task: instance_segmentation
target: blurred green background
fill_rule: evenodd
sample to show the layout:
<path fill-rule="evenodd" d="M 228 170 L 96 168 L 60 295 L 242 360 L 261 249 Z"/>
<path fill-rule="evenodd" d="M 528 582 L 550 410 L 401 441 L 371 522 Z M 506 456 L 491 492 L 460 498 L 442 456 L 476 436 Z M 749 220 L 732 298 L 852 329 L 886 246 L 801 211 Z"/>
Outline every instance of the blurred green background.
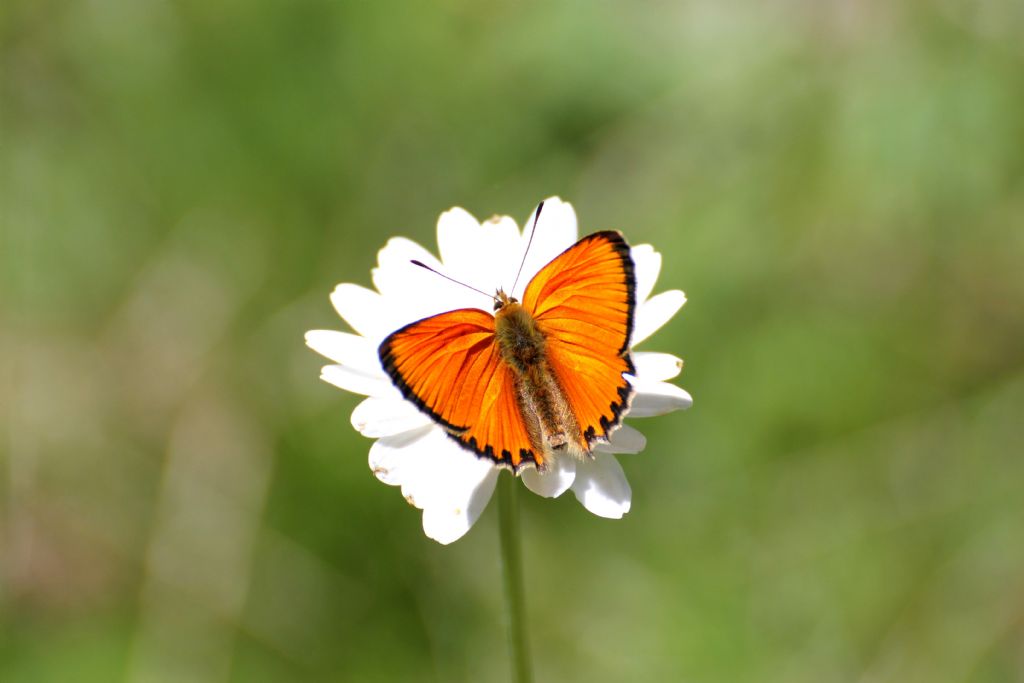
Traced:
<path fill-rule="evenodd" d="M 401 233 L 433 248 L 436 217 L 451 205 L 524 219 L 539 199 L 556 193 L 576 206 L 583 232 L 614 227 L 665 254 L 659 289 L 684 288 L 691 303 L 646 346 L 687 359 L 679 384 L 694 393 L 694 409 L 638 424 L 650 439 L 645 453 L 621 458 L 634 491 L 632 512 L 619 523 L 595 518 L 573 500 L 522 496 L 529 619 L 539 681 L 1022 681 L 1024 674 L 1024 6 L 1018 0 L 911 2 L 437 2 L 5 0 L 0 13 L 0 681 L 508 681 L 494 505 L 466 537 L 446 548 L 423 537 L 419 514 L 367 470 L 368 441 L 351 429 L 348 415 L 359 400 L 317 380 L 321 360 L 301 343 L 307 328 L 343 328 L 327 298 L 337 281 L 365 283 L 385 238 Z"/>

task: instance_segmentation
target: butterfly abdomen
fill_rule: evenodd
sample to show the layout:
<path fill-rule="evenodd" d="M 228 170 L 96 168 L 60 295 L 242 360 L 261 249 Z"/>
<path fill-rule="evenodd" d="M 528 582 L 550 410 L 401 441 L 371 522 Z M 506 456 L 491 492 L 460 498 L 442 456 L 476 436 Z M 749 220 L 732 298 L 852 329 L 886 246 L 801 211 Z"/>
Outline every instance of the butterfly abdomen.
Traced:
<path fill-rule="evenodd" d="M 508 303 L 498 311 L 495 322 L 496 336 L 502 359 L 513 369 L 516 379 L 516 392 L 520 411 L 536 453 L 544 454 L 538 460 L 538 466 L 544 467 L 542 458 L 558 452 L 568 451 L 579 457 L 590 452 L 582 438 L 581 431 L 563 391 L 549 365 L 546 353 L 546 340 L 532 316 L 519 303 Z"/>

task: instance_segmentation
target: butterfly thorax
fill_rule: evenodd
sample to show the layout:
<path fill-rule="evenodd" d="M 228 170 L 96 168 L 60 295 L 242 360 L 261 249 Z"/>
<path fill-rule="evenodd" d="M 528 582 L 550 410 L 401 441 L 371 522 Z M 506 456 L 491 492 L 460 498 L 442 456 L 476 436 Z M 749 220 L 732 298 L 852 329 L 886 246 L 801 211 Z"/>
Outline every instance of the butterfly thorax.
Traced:
<path fill-rule="evenodd" d="M 529 433 L 532 446 L 548 457 L 559 451 L 568 451 L 579 457 L 590 453 L 565 394 L 547 360 L 545 335 L 532 315 L 520 304 L 510 299 L 499 308 L 495 315 L 496 338 L 502 359 L 513 369 L 516 379 L 516 395 Z"/>
<path fill-rule="evenodd" d="M 519 373 L 527 372 L 530 368 L 538 365 L 544 361 L 545 336 L 538 328 L 535 319 L 518 303 L 511 301 L 497 311 L 495 317 L 496 336 L 503 359 Z"/>

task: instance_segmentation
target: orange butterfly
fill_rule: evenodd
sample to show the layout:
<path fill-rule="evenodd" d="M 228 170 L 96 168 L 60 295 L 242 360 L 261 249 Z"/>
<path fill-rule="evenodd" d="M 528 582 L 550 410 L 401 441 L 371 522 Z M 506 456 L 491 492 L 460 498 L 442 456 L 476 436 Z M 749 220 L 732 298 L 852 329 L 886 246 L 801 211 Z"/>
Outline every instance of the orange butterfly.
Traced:
<path fill-rule="evenodd" d="M 388 336 L 378 348 L 382 365 L 401 392 L 463 447 L 516 472 L 531 464 L 541 471 L 556 454 L 567 453 L 578 458 L 589 457 L 595 444 L 606 441 L 620 423 L 635 391 L 623 375 L 635 373 L 629 350 L 635 310 L 635 276 L 629 248 L 620 232 L 604 231 L 586 236 L 548 263 L 528 284 L 521 302 L 498 289 L 492 315 L 480 309 L 458 309 L 413 322 Z"/>

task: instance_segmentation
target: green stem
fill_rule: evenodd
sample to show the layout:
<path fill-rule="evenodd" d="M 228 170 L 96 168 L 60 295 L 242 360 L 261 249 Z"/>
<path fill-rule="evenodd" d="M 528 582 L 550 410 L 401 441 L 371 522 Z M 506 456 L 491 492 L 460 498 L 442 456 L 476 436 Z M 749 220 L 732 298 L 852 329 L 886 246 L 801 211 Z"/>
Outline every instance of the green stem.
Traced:
<path fill-rule="evenodd" d="M 508 621 L 509 641 L 511 653 L 513 680 L 517 683 L 529 683 L 533 680 L 528 647 L 525 617 L 525 602 L 517 499 L 518 479 L 507 472 L 501 472 L 498 480 L 499 530 Z"/>

